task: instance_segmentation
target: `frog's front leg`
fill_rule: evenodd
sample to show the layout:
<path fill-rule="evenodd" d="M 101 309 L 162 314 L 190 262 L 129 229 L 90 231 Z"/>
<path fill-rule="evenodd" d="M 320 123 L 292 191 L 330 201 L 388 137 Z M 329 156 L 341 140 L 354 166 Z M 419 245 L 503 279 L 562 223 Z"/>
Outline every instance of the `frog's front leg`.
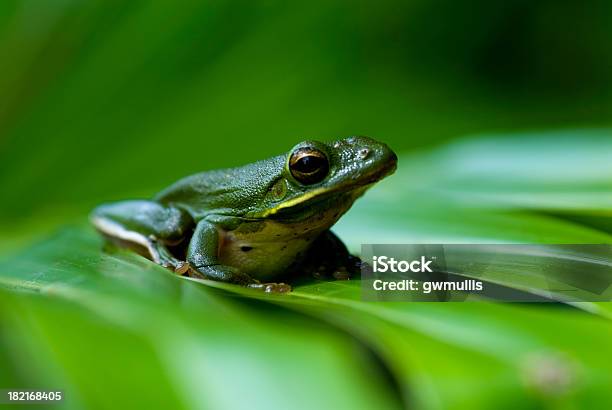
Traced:
<path fill-rule="evenodd" d="M 262 290 L 268 292 L 276 292 L 283 293 L 291 290 L 290 286 L 283 283 L 262 283 L 252 278 L 247 274 L 236 268 L 219 263 L 218 257 L 220 237 L 219 236 L 219 230 L 215 224 L 207 220 L 202 220 L 197 225 L 187 250 L 187 261 L 192 269 L 204 278 L 219 281 L 236 284 Z"/>
<path fill-rule="evenodd" d="M 313 275 L 316 278 L 321 278 L 332 277 L 336 279 L 348 279 L 352 276 L 360 272 L 361 262 L 360 258 L 350 254 L 342 241 L 331 231 L 327 230 L 320 235 L 312 245 L 306 258 L 302 265 L 302 270 Z"/>
<path fill-rule="evenodd" d="M 193 225 L 193 219 L 186 213 L 176 208 L 164 206 L 156 202 L 143 200 L 132 200 L 101 205 L 92 211 L 91 220 L 95 227 L 110 241 L 122 247 L 127 247 L 132 249 L 162 266 L 169 268 L 180 274 L 186 273 L 189 267 L 187 263 L 179 260 L 172 255 L 166 246 L 179 244 L 189 233 Z"/>

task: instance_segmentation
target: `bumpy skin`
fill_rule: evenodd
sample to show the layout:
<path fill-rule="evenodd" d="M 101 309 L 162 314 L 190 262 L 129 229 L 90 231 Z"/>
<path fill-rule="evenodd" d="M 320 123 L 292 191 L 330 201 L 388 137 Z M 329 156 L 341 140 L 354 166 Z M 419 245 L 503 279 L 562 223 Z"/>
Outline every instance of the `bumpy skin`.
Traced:
<path fill-rule="evenodd" d="M 94 210 L 91 218 L 95 227 L 108 238 L 122 246 L 129 246 L 158 263 L 176 271 L 215 280 L 258 287 L 260 280 L 273 279 L 290 271 L 309 270 L 316 274 L 346 276 L 358 267 L 358 260 L 350 255 L 343 244 L 329 229 L 371 185 L 394 171 L 396 166 L 396 156 L 386 145 L 366 137 L 351 137 L 330 143 L 305 141 L 297 145 L 287 154 L 256 162 L 242 167 L 204 172 L 183 178 L 158 194 L 151 200 L 125 201 L 102 205 Z M 314 149 L 325 154 L 330 168 L 321 181 L 307 184 L 299 181 L 292 173 L 290 162 L 292 154 L 302 149 Z M 186 245 L 186 262 L 171 252 L 169 248 L 181 244 Z M 265 286 L 266 290 L 286 290 L 286 286 Z"/>

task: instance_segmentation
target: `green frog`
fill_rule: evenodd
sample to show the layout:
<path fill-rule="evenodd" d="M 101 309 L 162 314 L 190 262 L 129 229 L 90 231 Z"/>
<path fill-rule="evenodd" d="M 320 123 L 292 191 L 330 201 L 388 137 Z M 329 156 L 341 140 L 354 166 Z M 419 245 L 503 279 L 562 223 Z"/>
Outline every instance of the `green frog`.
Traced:
<path fill-rule="evenodd" d="M 287 153 L 240 167 L 203 172 L 182 178 L 149 200 L 129 200 L 100 205 L 91 213 L 91 220 L 96 229 L 115 244 L 133 249 L 158 264 L 181 274 L 256 288 L 269 292 L 287 292 L 291 286 L 272 280 L 305 271 L 321 276 L 333 275 L 337 279 L 346 278 L 359 269 L 359 259 L 351 256 L 343 243 L 330 229 L 363 193 L 376 182 L 393 173 L 396 168 L 397 156 L 388 146 L 371 138 L 356 136 L 327 143 L 309 140 L 299 143 Z"/>

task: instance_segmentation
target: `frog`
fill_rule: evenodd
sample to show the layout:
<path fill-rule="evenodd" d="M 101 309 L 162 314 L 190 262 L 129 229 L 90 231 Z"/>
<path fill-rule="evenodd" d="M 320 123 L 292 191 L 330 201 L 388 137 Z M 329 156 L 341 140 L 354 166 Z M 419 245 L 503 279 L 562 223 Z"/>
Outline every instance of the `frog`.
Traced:
<path fill-rule="evenodd" d="M 330 229 L 369 188 L 396 170 L 398 157 L 386 144 L 366 136 L 352 136 L 329 142 L 306 140 L 297 144 L 287 153 L 239 167 L 205 171 L 182 178 L 149 199 L 133 199 L 101 204 L 90 213 L 91 224 L 111 243 L 132 250 L 179 275 L 240 285 L 265 291 L 282 293 L 291 291 L 291 285 L 277 280 L 310 271 L 317 278 L 348 279 L 360 270 L 361 262 L 358 257 L 351 255 L 342 241 Z"/>

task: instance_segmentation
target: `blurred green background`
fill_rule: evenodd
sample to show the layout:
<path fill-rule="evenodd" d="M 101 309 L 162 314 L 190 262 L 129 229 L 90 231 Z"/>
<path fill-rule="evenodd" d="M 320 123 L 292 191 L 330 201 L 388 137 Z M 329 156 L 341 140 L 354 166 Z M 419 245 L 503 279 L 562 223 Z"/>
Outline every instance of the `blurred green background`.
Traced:
<path fill-rule="evenodd" d="M 0 213 L 8 223 L 18 224 L 40 212 L 56 213 L 59 207 L 90 208 L 102 199 L 115 199 L 133 195 L 147 196 L 183 175 L 205 169 L 238 165 L 285 151 L 303 138 L 327 139 L 355 134 L 375 136 L 399 151 L 438 144 L 450 138 L 485 131 L 589 126 L 610 124 L 612 75 L 612 5 L 605 1 L 379 1 L 315 1 L 302 3 L 234 1 L 205 2 L 81 0 L 43 1 L 5 0 L 0 5 L 0 186 L 4 187 Z M 36 201 L 24 201 L 36 191 Z"/>
<path fill-rule="evenodd" d="M 353 251 L 363 242 L 468 242 L 612 243 L 612 133 L 604 128 L 612 125 L 612 3 L 602 0 L 578 1 L 466 0 L 258 2 L 236 1 L 2 0 L 0 10 L 0 387 L 65 389 L 68 408 L 246 408 L 545 408 L 611 408 L 611 309 L 609 304 L 378 304 L 361 302 L 358 281 L 306 284 L 285 297 L 266 297 L 223 285 L 182 280 L 130 253 L 101 253 L 102 242 L 85 221 L 90 209 L 103 201 L 149 196 L 184 175 L 202 170 L 239 165 L 284 152 L 303 138 L 328 139 L 357 134 L 375 136 L 400 153 L 398 173 L 367 194 L 341 222 L 337 230 Z M 501 284 L 527 290 L 550 265 L 536 260 L 518 280 L 492 268 Z"/>

